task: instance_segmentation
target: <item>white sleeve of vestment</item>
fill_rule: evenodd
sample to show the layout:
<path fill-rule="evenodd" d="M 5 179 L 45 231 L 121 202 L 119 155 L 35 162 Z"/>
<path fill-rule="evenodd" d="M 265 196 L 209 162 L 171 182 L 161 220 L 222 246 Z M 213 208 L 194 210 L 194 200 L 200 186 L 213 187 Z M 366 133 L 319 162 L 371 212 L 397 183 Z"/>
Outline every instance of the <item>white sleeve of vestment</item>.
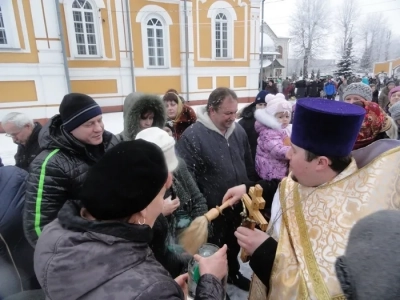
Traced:
<path fill-rule="evenodd" d="M 274 196 L 271 209 L 271 217 L 270 222 L 272 222 L 273 236 L 279 238 L 280 228 L 281 225 L 282 211 L 279 196 L 279 187 Z"/>

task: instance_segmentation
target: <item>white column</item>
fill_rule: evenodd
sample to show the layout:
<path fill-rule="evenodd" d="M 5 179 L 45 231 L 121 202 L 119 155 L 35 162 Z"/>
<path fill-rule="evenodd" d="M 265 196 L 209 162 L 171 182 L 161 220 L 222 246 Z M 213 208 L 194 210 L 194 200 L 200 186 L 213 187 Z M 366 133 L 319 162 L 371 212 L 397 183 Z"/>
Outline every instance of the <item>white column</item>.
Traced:
<path fill-rule="evenodd" d="M 185 99 L 187 90 L 186 92 L 187 87 L 186 80 L 186 52 L 185 29 L 185 22 L 184 1 L 180 1 L 179 6 L 180 15 L 179 13 L 180 33 L 180 47 L 181 69 L 181 94 Z M 189 46 L 188 44 L 189 56 L 188 62 L 189 70 L 189 92 L 193 91 L 197 89 L 197 77 L 190 74 L 194 73 L 190 71 L 194 69 L 194 53 L 193 32 L 194 28 L 193 25 L 193 21 L 192 2 L 188 0 L 186 4 L 187 5 L 188 27 L 188 34 Z"/>
<path fill-rule="evenodd" d="M 259 76 L 260 64 L 260 28 L 261 24 L 260 13 L 260 6 L 261 0 L 252 0 L 251 2 L 250 21 L 251 19 L 250 25 L 251 23 L 250 30 L 250 66 L 251 70 L 248 79 L 248 85 L 249 89 L 253 90 L 254 89 L 258 89 Z"/>

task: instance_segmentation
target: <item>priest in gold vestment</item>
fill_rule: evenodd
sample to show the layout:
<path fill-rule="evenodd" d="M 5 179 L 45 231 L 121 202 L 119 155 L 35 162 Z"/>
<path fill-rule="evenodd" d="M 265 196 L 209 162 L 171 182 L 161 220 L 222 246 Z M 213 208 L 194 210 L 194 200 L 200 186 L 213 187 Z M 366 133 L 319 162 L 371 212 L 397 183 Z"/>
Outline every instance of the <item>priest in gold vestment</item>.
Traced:
<path fill-rule="evenodd" d="M 277 299 L 345 299 L 335 272 L 335 259 L 344 254 L 350 230 L 357 221 L 374 212 L 385 209 L 398 209 L 400 205 L 400 149 L 398 141 L 380 140 L 366 147 L 351 153 L 365 115 L 365 109 L 356 105 L 321 99 L 302 99 L 297 102 L 292 135 L 292 146 L 287 155 L 290 161 L 291 174 L 282 181 L 272 203 L 271 218 L 267 233 L 242 227 L 235 232 L 239 245 L 252 255 L 250 265 L 254 272 L 250 294 L 250 300 Z"/>

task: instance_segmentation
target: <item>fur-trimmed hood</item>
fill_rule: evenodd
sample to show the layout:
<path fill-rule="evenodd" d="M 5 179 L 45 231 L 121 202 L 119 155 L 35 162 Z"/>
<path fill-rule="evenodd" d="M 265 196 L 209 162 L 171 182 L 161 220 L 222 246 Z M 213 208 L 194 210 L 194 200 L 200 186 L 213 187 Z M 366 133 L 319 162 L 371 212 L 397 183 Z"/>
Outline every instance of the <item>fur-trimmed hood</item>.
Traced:
<path fill-rule="evenodd" d="M 264 109 L 259 109 L 255 111 L 254 116 L 257 121 L 263 125 L 269 128 L 274 129 L 281 129 L 281 124 L 277 121 L 275 117 L 266 112 L 266 110 Z M 258 129 L 256 125 L 256 131 L 259 132 L 259 127 Z"/>
<path fill-rule="evenodd" d="M 159 96 L 155 95 L 146 94 L 140 93 L 135 92 L 128 95 L 124 102 L 124 109 L 123 113 L 124 121 L 124 129 L 119 135 L 119 140 L 125 141 L 134 140 L 136 136 L 140 130 L 139 123 L 141 114 L 150 111 L 154 112 L 154 116 L 153 127 L 157 127 L 163 129 L 166 123 L 166 119 L 167 119 L 165 106 L 162 100 Z"/>

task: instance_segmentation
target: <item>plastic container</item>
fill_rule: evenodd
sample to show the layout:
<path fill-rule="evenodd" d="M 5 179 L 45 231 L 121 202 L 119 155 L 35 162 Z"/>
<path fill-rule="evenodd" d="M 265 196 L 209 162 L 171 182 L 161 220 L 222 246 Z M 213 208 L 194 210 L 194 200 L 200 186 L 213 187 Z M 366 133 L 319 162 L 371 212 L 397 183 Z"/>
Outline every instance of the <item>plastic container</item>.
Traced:
<path fill-rule="evenodd" d="M 189 277 L 188 282 L 188 300 L 192 300 L 195 298 L 196 292 L 197 284 L 200 278 L 200 274 L 198 262 L 193 258 L 189 261 L 188 268 L 188 273 Z M 215 245 L 210 243 L 207 243 L 200 247 L 200 248 L 198 252 L 199 255 L 203 257 L 208 257 L 212 255 L 217 252 L 220 248 L 219 247 Z M 222 281 L 225 290 L 224 295 L 224 300 L 226 297 L 226 292 L 227 276 L 225 276 Z"/>

